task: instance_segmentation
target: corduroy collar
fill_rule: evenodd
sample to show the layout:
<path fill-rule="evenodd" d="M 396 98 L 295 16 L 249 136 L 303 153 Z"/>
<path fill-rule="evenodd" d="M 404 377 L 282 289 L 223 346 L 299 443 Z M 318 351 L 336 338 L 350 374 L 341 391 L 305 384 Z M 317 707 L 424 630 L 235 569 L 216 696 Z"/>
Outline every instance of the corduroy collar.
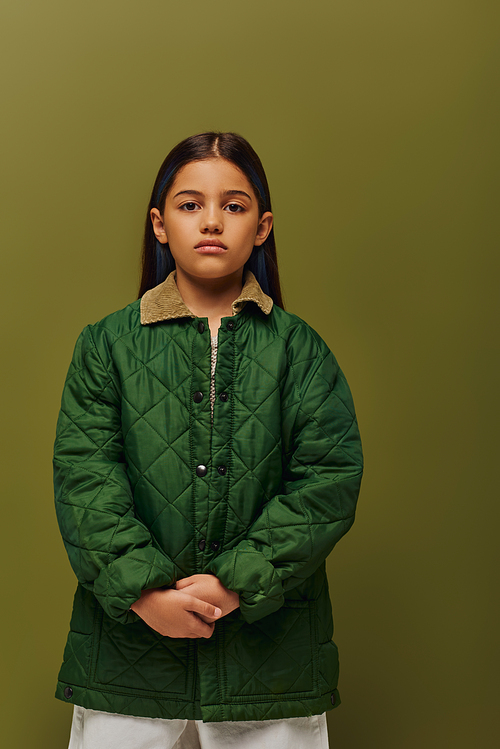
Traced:
<path fill-rule="evenodd" d="M 186 305 L 181 296 L 176 283 L 176 273 L 174 269 L 168 276 L 164 282 L 146 292 L 141 299 L 141 324 L 146 325 L 170 319 L 186 317 L 196 317 Z M 249 300 L 255 302 L 266 315 L 270 314 L 273 304 L 273 300 L 263 292 L 255 276 L 251 271 L 246 270 L 242 291 L 238 298 L 232 302 L 233 315 L 237 314 Z"/>

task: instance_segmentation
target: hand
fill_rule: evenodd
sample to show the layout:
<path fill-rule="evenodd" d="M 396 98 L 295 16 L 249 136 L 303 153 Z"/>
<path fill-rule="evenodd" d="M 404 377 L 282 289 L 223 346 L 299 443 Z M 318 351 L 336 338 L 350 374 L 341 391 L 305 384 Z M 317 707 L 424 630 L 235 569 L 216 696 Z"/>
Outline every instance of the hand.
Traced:
<path fill-rule="evenodd" d="M 221 609 L 191 594 L 191 591 L 180 591 L 173 589 L 152 589 L 142 591 L 141 598 L 132 605 L 131 609 L 141 617 L 150 627 L 164 636 L 175 638 L 208 638 L 212 635 L 214 628 L 214 623 L 222 614 Z"/>
<path fill-rule="evenodd" d="M 239 594 L 226 588 L 215 575 L 209 574 L 196 574 L 177 581 L 176 586 L 176 591 L 182 591 L 218 607 L 222 610 L 222 616 L 225 616 L 232 611 L 239 607 Z"/>

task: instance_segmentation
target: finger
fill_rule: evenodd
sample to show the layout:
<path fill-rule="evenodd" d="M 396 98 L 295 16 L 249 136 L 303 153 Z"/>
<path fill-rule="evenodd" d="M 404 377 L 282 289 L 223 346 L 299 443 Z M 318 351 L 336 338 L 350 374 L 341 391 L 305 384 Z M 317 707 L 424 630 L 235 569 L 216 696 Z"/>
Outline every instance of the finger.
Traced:
<path fill-rule="evenodd" d="M 182 579 L 177 581 L 176 584 L 176 589 L 179 590 L 184 588 L 188 586 L 193 583 L 191 582 L 189 578 L 184 578 Z"/>
<path fill-rule="evenodd" d="M 198 637 L 206 638 L 207 639 L 211 637 L 214 631 L 214 624 L 207 624 L 200 621 L 200 627 Z"/>
<path fill-rule="evenodd" d="M 203 615 L 199 614 L 196 614 L 201 620 L 209 624 L 212 624 L 213 621 L 214 620 L 207 617 L 206 619 Z"/>
<path fill-rule="evenodd" d="M 197 614 L 200 614 L 213 620 L 220 618 L 222 611 L 221 609 L 193 596 L 187 596 L 188 600 L 186 608 Z"/>
<path fill-rule="evenodd" d="M 214 630 L 215 625 L 214 622 L 204 622 L 195 614 L 191 614 L 192 620 L 191 618 L 190 628 L 197 638 L 202 637 L 207 638 L 211 636 Z"/>
<path fill-rule="evenodd" d="M 207 577 L 203 575 L 195 574 L 181 579 L 177 581 L 177 589 L 181 589 L 189 585 L 200 581 L 200 578 Z"/>

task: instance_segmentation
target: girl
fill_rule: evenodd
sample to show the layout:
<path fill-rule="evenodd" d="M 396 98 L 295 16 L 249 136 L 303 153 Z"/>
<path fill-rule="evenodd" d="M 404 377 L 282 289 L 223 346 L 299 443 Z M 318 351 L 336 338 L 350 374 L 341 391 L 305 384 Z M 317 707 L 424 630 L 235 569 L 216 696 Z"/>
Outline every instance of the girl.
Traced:
<path fill-rule="evenodd" d="M 148 207 L 143 252 L 143 274 L 139 300 L 84 330 L 78 340 L 65 385 L 55 444 L 55 493 L 59 525 L 78 584 L 56 696 L 75 705 L 70 749 L 217 747 L 327 747 L 325 711 L 338 705 L 338 662 L 325 567 L 326 556 L 352 523 L 363 468 L 360 441 L 350 390 L 325 341 L 300 318 L 284 310 L 277 267 L 269 189 L 261 161 L 246 140 L 236 134 L 208 132 L 188 138 L 173 149 L 160 168 Z"/>

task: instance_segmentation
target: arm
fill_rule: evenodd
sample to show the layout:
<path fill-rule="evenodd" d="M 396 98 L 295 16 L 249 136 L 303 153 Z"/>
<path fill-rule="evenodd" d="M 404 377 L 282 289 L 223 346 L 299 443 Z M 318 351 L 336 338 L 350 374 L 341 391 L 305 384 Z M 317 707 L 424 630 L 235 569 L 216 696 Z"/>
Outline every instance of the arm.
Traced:
<path fill-rule="evenodd" d="M 63 540 L 73 569 L 80 583 L 94 594 L 108 615 L 123 623 L 136 620 L 136 615 L 128 610 L 141 596 L 143 590 L 172 584 L 174 580 L 174 564 L 165 553 L 155 548 L 149 530 L 134 514 L 134 503 L 123 454 L 119 395 L 112 374 L 112 362 L 105 364 L 98 352 L 89 325 L 78 339 L 64 388 L 54 451 L 54 476 L 56 511 Z"/>
<path fill-rule="evenodd" d="M 361 444 L 351 394 L 344 376 L 330 350 L 323 346 L 305 367 L 290 367 L 296 386 L 294 422 L 289 436 L 285 435 L 287 449 L 283 478 L 283 492 L 268 501 L 247 532 L 246 539 L 214 559 L 208 568 L 229 589 L 239 594 L 241 614 L 249 623 L 280 609 L 285 593 L 308 578 L 326 558 L 337 541 L 346 533 L 353 523 L 362 472 L 362 457 Z"/>

